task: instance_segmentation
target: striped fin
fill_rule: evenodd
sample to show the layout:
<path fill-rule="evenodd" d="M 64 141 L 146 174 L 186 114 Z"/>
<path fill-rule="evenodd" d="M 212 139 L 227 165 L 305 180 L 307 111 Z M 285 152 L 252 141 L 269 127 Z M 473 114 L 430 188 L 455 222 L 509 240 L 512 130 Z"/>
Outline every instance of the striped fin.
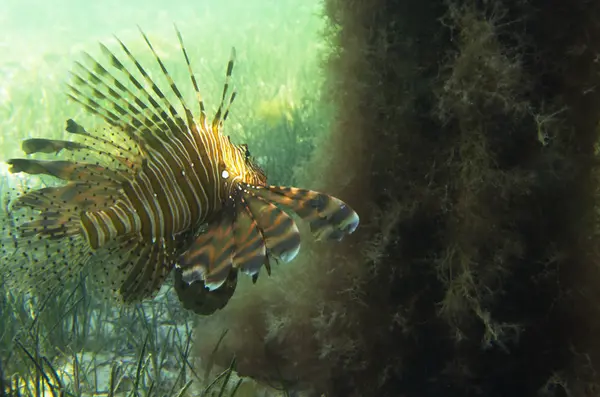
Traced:
<path fill-rule="evenodd" d="M 228 213 L 223 213 L 219 219 L 209 225 L 207 230 L 199 235 L 188 249 L 180 258 L 178 263 L 182 270 L 182 280 L 188 284 L 195 282 L 193 281 L 203 280 L 207 288 L 212 291 L 218 288 L 226 281 L 233 266 L 233 259 L 235 247 L 235 241 L 233 237 L 233 221 Z"/>
<path fill-rule="evenodd" d="M 235 48 L 232 47 L 231 52 L 226 71 L 226 75 L 221 98 L 217 111 L 212 121 L 212 129 L 215 134 L 217 134 L 221 127 L 223 121 L 226 119 L 229 112 L 229 109 L 234 100 L 236 96 L 236 91 L 234 90 L 231 95 L 227 106 L 225 109 L 225 100 L 230 84 L 233 69 L 235 61 L 236 53 Z"/>
<path fill-rule="evenodd" d="M 300 248 L 300 233 L 293 219 L 285 212 L 273 204 L 259 197 L 248 195 L 246 197 L 247 206 L 264 239 L 269 256 L 284 262 L 289 262 L 297 256 Z"/>
<path fill-rule="evenodd" d="M 141 75 L 146 83 L 150 86 L 153 93 L 163 105 L 162 107 L 157 101 L 131 74 L 121 62 L 113 63 L 113 66 L 127 75 L 140 91 L 145 94 L 146 98 L 151 104 L 162 120 L 168 126 L 164 130 L 164 138 L 168 139 L 177 137 L 173 132 L 178 132 L 179 137 L 185 134 L 185 124 L 175 109 L 167 99 L 162 91 L 149 75 L 137 59 L 133 55 L 126 45 L 120 39 L 116 38 L 122 49 Z M 116 57 L 110 52 L 106 46 L 102 46 L 104 50 L 111 54 L 114 60 Z M 171 115 L 170 116 L 164 111 L 165 106 Z M 155 132 L 161 132 L 160 130 Z"/>
<path fill-rule="evenodd" d="M 158 104 L 132 74 L 126 69 L 120 69 L 123 65 L 117 58 L 105 45 L 101 44 L 101 48 L 104 54 L 111 60 L 111 64 L 126 76 L 128 81 L 139 91 L 137 95 L 123 84 L 120 80 L 108 71 L 105 67 L 89 54 L 85 54 L 87 62 L 91 69 L 80 62 L 75 63 L 82 77 L 76 73 L 72 73 L 74 82 L 78 87 L 85 88 L 89 94 L 99 100 L 106 100 L 107 104 L 121 116 L 120 122 L 131 131 L 136 131 L 142 139 L 139 143 L 145 147 L 147 143 L 153 145 L 159 144 L 157 139 L 168 139 L 162 130 L 168 128 L 166 121 L 167 117 Z M 140 97 L 150 97 L 150 107 Z M 135 138 L 135 135 L 130 133 L 130 137 Z"/>
<path fill-rule="evenodd" d="M 94 281 L 94 285 L 102 289 L 102 298 L 114 298 L 120 303 L 130 304 L 139 302 L 145 299 L 155 296 L 170 272 L 172 260 L 162 243 L 150 243 L 141 239 L 135 233 L 119 237 L 108 244 L 93 252 L 93 265 L 88 270 L 88 276 Z"/>
<path fill-rule="evenodd" d="M 186 103 L 180 91 L 177 87 L 173 79 L 167 70 L 163 62 L 152 45 L 146 34 L 140 29 L 140 32 L 151 51 L 169 85 L 169 86 L 179 101 L 185 113 L 187 120 L 187 126 L 190 126 L 194 124 L 193 116 Z M 184 122 L 172 105 L 167 101 L 165 96 L 155 84 L 153 89 L 168 108 L 170 112 L 175 119 L 177 123 L 181 128 L 182 137 L 188 137 L 185 131 Z"/>
<path fill-rule="evenodd" d="M 185 124 L 159 88 L 124 43 L 117 38 L 122 49 L 150 87 L 152 92 L 148 91 L 105 44 L 100 44 L 101 50 L 109 60 L 111 66 L 124 75 L 128 82 L 134 85 L 137 93 L 129 89 L 101 64 L 88 54 L 87 58 L 92 70 L 77 62 L 79 73 L 73 73 L 73 84 L 69 85 L 71 98 L 84 106 L 88 111 L 101 117 L 109 124 L 122 128 L 129 138 L 138 144 L 147 155 L 149 148 L 155 149 L 153 155 L 158 155 L 163 162 L 168 162 L 170 166 L 181 167 L 187 162 L 181 162 L 179 158 L 188 159 L 188 154 L 173 138 L 183 139 L 187 138 Z M 165 109 L 169 110 L 168 114 Z"/>
<path fill-rule="evenodd" d="M 222 287 L 233 268 L 253 277 L 253 282 L 257 279 L 260 269 L 265 266 L 269 275 L 271 273 L 270 258 L 287 262 L 294 259 L 300 248 L 300 233 L 293 219 L 278 207 L 257 196 L 247 195 L 237 199 L 235 217 L 232 222 L 230 215 L 226 215 L 217 221 L 209 225 L 207 230 L 196 239 L 191 248 L 182 255 L 179 261 L 181 281 L 189 285 L 197 281 L 203 281 L 205 286 L 212 291 Z M 231 211 L 230 207 L 225 211 Z"/>
<path fill-rule="evenodd" d="M 247 274 L 256 275 L 264 264 L 270 276 L 271 270 L 269 260 L 267 253 L 267 247 L 265 243 L 265 238 L 250 209 L 244 198 L 242 198 L 240 204 L 240 208 L 236 215 L 234 226 L 234 236 L 236 249 L 235 254 L 233 259 L 234 267 Z"/>
<path fill-rule="evenodd" d="M 321 240 L 325 239 L 340 240 L 346 235 L 353 233 L 358 226 L 359 222 L 359 218 L 355 211 L 350 208 L 346 203 L 335 197 L 315 191 L 291 187 L 269 186 L 264 188 L 250 187 L 248 189 L 251 193 L 266 200 L 280 205 L 291 210 L 304 220 L 310 223 L 311 230 L 316 239 Z"/>
<path fill-rule="evenodd" d="M 75 63 L 79 73 L 72 71 L 72 83 L 68 86 L 70 90 L 69 97 L 82 105 L 89 112 L 99 116 L 111 125 L 122 128 L 124 132 L 146 152 L 148 145 L 160 146 L 159 137 L 166 139 L 161 122 L 161 117 L 152 112 L 152 108 L 147 105 L 89 54 L 85 54 L 94 71 L 89 69 L 80 62 Z M 111 60 L 112 65 L 124 66 L 108 48 L 101 44 L 103 51 Z M 126 70 L 117 69 L 122 71 L 134 85 L 147 94 L 140 83 Z M 107 104 L 102 106 L 101 102 Z"/>
<path fill-rule="evenodd" d="M 154 83 L 150 80 L 147 82 L 154 84 L 153 90 L 169 110 L 179 127 L 179 133 L 177 137 L 185 149 L 178 154 L 191 162 L 188 153 L 202 151 L 199 147 L 204 146 L 195 139 L 204 132 L 199 131 L 193 115 L 175 82 L 165 66 L 164 63 L 153 47 L 146 34 L 140 29 L 141 34 L 152 53 L 162 72 L 163 76 L 167 81 L 168 85 L 180 104 L 185 114 L 187 125 L 183 120 L 172 105 L 167 101 L 166 97 Z M 178 37 L 188 68 L 189 73 L 193 83 L 202 113 L 203 113 L 203 105 L 195 79 L 191 70 L 191 65 L 183 44 L 181 33 L 176 29 Z M 193 138 L 188 132 L 187 128 L 193 132 Z"/>
<path fill-rule="evenodd" d="M 37 138 L 28 139 L 22 142 L 22 150 L 28 155 L 39 153 L 54 153 L 58 155 L 63 150 L 68 151 L 72 159 L 94 159 L 95 163 L 93 164 L 75 160 L 78 167 L 84 167 L 95 172 L 100 171 L 105 177 L 107 168 L 118 170 L 118 173 L 111 173 L 112 177 L 120 181 L 125 174 L 133 175 L 142 163 L 138 144 L 128 145 L 124 131 L 104 128 L 104 132 L 112 138 L 108 140 L 100 135 L 92 135 L 72 119 L 67 119 L 65 130 L 69 133 L 83 137 L 84 142 L 78 142 Z M 12 161 L 24 165 L 28 160 L 17 159 Z M 24 169 L 12 172 L 30 172 L 26 164 Z M 36 165 L 30 164 L 33 170 L 41 168 Z M 106 167 L 98 167 L 101 162 Z M 65 172 L 70 167 L 66 167 Z"/>
<path fill-rule="evenodd" d="M 194 89 L 196 96 L 200 112 L 200 118 L 199 116 L 200 125 L 204 125 L 206 117 L 205 108 L 201 93 L 198 86 L 197 81 L 194 75 L 190 60 L 185 47 L 182 36 L 179 30 L 175 27 L 176 32 L 180 46 L 180 48 L 184 56 L 188 70 L 188 73 Z"/>
<path fill-rule="evenodd" d="M 242 200 L 235 215 L 235 219 L 231 220 L 232 207 L 225 208 L 222 217 L 217 221 L 210 224 L 207 230 L 198 236 L 190 248 L 180 257 L 175 275 L 175 284 L 180 299 L 186 308 L 194 311 L 199 314 L 209 314 L 225 305 L 233 293 L 237 278 L 237 269 L 256 277 L 260 268 L 265 265 L 269 274 L 271 270 L 268 259 L 264 236 L 253 216 L 249 206 Z"/>

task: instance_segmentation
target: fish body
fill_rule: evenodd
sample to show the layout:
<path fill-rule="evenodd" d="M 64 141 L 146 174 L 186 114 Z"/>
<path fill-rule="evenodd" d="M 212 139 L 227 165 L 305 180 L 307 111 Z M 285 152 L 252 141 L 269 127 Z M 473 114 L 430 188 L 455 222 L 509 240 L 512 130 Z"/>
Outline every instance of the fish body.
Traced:
<path fill-rule="evenodd" d="M 165 83 L 162 88 L 148 73 L 123 42 L 118 41 L 123 54 L 120 58 L 106 46 L 100 44 L 106 60 L 103 64 L 87 54 L 85 63 L 77 62 L 68 95 L 85 109 L 104 120 L 105 127 L 90 131 L 70 118 L 65 129 L 74 139 L 66 141 L 37 138 L 25 140 L 22 146 L 27 155 L 61 153 L 61 158 L 48 160 L 25 158 L 7 160 L 11 172 L 53 176 L 64 182 L 58 186 L 49 186 L 24 192 L 10 203 L 12 220 L 8 238 L 2 240 L 1 270 L 9 284 L 26 291 L 47 292 L 83 272 L 91 276 L 100 286 L 125 303 L 139 302 L 155 295 L 171 271 L 175 270 L 175 287 L 183 306 L 200 314 L 208 314 L 224 306 L 235 290 L 239 270 L 255 279 L 264 266 L 270 275 L 271 261 L 289 262 L 300 250 L 300 234 L 291 213 L 309 222 L 316 237 L 338 240 L 355 230 L 359 222 L 358 215 L 346 204 L 333 196 L 309 190 L 268 185 L 265 173 L 253 160 L 246 145 L 235 145 L 223 132 L 223 125 L 235 96 L 235 90 L 227 99 L 235 54 L 229 60 L 220 104 L 212 120 L 208 118 L 181 34 L 176 31 L 197 99 L 199 114 L 196 118 L 146 35 L 142 34 L 160 69 Z"/>

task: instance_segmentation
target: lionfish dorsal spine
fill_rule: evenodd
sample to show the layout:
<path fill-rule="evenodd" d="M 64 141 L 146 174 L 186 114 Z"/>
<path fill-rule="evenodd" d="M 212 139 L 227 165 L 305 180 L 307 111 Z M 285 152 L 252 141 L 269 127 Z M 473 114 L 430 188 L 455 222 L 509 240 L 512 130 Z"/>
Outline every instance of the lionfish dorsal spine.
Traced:
<path fill-rule="evenodd" d="M 228 105 L 225 105 L 225 99 L 229 90 L 231 83 L 231 78 L 235 61 L 236 56 L 236 52 L 234 47 L 232 47 L 228 64 L 226 70 L 222 93 L 219 105 L 213 119 L 211 124 L 212 130 L 215 135 L 219 135 L 222 124 L 222 122 L 226 119 L 229 112 L 230 105 L 232 104 L 236 96 L 236 91 L 234 90 L 231 95 L 229 100 Z"/>
<path fill-rule="evenodd" d="M 203 127 L 206 119 L 205 107 L 202 96 L 199 89 L 197 81 L 194 74 L 188 54 L 184 44 L 183 39 L 181 33 L 175 25 L 175 29 L 179 44 L 185 60 L 188 71 L 189 76 L 195 93 L 198 104 L 199 110 L 199 122 Z M 194 124 L 195 128 L 197 126 Z"/>

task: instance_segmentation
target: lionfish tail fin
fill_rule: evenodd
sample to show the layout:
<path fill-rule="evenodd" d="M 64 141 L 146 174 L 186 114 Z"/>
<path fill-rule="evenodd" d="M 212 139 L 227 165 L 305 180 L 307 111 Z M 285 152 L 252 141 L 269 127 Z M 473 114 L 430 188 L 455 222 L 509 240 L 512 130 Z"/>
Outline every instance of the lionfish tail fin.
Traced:
<path fill-rule="evenodd" d="M 264 188 L 252 188 L 251 190 L 256 196 L 268 201 L 275 203 L 296 213 L 299 217 L 309 223 L 313 234 L 317 240 L 323 240 L 327 239 L 341 241 L 345 236 L 354 232 L 358 226 L 359 222 L 359 216 L 353 209 L 344 202 L 336 197 L 319 192 L 310 190 L 291 187 L 273 186 L 269 186 Z"/>

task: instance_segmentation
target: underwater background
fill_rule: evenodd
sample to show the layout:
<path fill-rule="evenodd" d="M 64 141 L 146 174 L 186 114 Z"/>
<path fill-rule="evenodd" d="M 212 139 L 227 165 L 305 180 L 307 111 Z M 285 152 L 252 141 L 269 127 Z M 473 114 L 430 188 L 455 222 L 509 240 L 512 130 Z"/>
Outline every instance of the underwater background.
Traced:
<path fill-rule="evenodd" d="M 35 136 L 62 138 L 66 119 L 75 118 L 91 126 L 100 123 L 66 98 L 64 85 L 71 67 L 83 51 L 98 54 L 97 41 L 110 43 L 114 33 L 135 51 L 145 46 L 136 24 L 145 30 L 177 82 L 187 79 L 172 24 L 181 29 L 209 109 L 217 104 L 230 47 L 238 49 L 233 81 L 239 93 L 224 128 L 235 142 L 246 143 L 272 183 L 325 191 L 346 201 L 361 217 L 357 231 L 339 243 L 314 242 L 302 223 L 303 249 L 293 262 L 273 267 L 273 275 L 253 281 L 243 278 L 227 306 L 207 317 L 184 311 L 169 285 L 154 299 L 135 306 L 111 306 L 95 296 L 84 278 L 45 301 L 4 288 L 0 297 L 0 361 L 5 395 L 280 396 L 450 397 L 483 396 L 591 397 L 600 395 L 600 266 L 600 129 L 600 2 L 587 0 L 445 0 L 199 1 L 145 2 L 21 1 L 3 0 L 0 6 L 0 140 L 2 160 L 21 155 L 20 140 Z M 49 183 L 46 179 L 9 174 L 3 167 L 0 187 L 4 193 Z M 140 59 L 151 58 L 147 51 L 138 51 Z M 11 223 L 7 208 L 2 223 Z"/>
<path fill-rule="evenodd" d="M 0 3 L 0 113 L 1 181 L 3 213 L 8 211 L 7 194 L 27 188 L 46 186 L 52 178 L 9 173 L 6 159 L 22 156 L 20 141 L 30 137 L 67 138 L 64 128 L 66 119 L 74 118 L 90 126 L 101 125 L 102 121 L 88 115 L 66 95 L 69 72 L 85 51 L 95 56 L 100 52 L 98 42 L 115 45 L 114 35 L 125 42 L 155 74 L 159 70 L 138 29 L 138 25 L 147 34 L 175 80 L 193 94 L 173 24 L 182 32 L 210 114 L 216 110 L 229 53 L 235 45 L 237 56 L 233 83 L 239 94 L 225 127 L 235 142 L 248 144 L 255 158 L 268 174 L 271 183 L 291 184 L 297 171 L 307 160 L 319 135 L 326 134 L 332 111 L 319 101 L 323 78 L 319 64 L 327 49 L 321 36 L 325 24 L 317 1 L 202 1 L 149 2 L 9 1 Z M 113 306 L 95 297 L 82 279 L 45 301 L 0 287 L 0 363 L 3 375 L 3 390 L 10 395 L 196 395 L 283 395 L 274 389 L 232 379 L 227 367 L 218 367 L 206 356 L 207 367 L 196 366 L 193 342 L 194 314 L 182 308 L 169 285 L 156 299 L 140 305 L 127 307 Z M 7 215 L 2 218 L 3 224 L 11 223 Z"/>

